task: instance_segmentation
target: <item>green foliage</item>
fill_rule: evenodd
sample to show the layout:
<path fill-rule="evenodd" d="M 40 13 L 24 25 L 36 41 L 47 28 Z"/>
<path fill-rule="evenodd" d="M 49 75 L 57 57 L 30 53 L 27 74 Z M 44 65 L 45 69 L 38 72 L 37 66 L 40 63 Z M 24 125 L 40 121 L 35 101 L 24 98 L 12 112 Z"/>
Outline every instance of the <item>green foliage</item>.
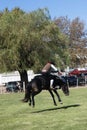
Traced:
<path fill-rule="evenodd" d="M 28 104 L 29 103 L 22 103 L 20 100 L 24 97 L 24 93 L 19 93 L 1 94 L 0 97 L 0 130 L 29 130 L 27 129 L 34 130 L 87 130 L 87 113 L 86 115 L 87 109 L 87 89 L 86 87 L 84 88 L 70 88 L 70 96 L 66 96 L 61 92 L 63 91 L 59 90 L 59 93 L 62 99 L 63 103 L 62 105 L 57 102 L 58 103 L 58 106 L 54 106 L 52 99 L 48 91 L 44 91 L 36 96 L 35 99 L 36 104 L 35 108 L 30 107 Z M 55 100 L 57 101 L 57 99 Z"/>
<path fill-rule="evenodd" d="M 79 20 L 81 19 L 77 17 L 71 21 L 69 21 L 71 20 L 67 18 L 69 17 L 60 17 L 54 20 L 55 23 L 63 34 L 65 34 L 68 38 L 68 52 L 69 56 L 65 58 L 67 59 L 66 60 L 69 65 L 69 67 L 70 65 L 72 69 L 73 67 L 77 68 L 79 66 L 85 66 L 86 62 L 87 64 L 87 59 L 85 58 L 87 55 L 87 34 L 85 29 L 85 25 L 83 21 Z M 78 58 L 79 56 L 80 58 L 80 59 Z"/>
<path fill-rule="evenodd" d="M 65 55 L 65 53 L 67 46 L 67 38 L 63 35 L 65 34 L 61 34 L 58 28 L 51 19 L 50 16 L 49 12 L 47 8 L 41 9 L 27 13 L 23 12 L 22 10 L 18 8 L 14 8 L 11 12 L 7 9 L 4 10 L 0 18 L 0 71 L 9 71 L 16 70 L 21 71 L 26 70 L 32 68 L 35 72 L 39 72 L 43 66 L 47 62 L 51 60 L 57 61 L 59 59 L 57 58 L 56 60 L 56 55 L 59 55 L 61 62 L 59 60 L 57 63 L 59 62 L 58 66 L 61 65 L 62 60 L 66 59 L 68 54 L 67 52 Z M 67 65 L 67 60 L 65 60 L 63 65 Z"/>

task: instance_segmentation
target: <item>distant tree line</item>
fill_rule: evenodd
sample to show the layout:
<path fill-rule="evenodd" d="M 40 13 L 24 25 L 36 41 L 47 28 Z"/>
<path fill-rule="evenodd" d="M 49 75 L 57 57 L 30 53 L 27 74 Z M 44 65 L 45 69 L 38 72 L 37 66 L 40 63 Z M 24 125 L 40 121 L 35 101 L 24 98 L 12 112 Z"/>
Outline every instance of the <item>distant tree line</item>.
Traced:
<path fill-rule="evenodd" d="M 21 78 L 22 81 L 28 82 L 27 71 L 27 70 L 32 69 L 33 69 L 35 73 L 39 73 L 42 68 L 48 61 L 52 61 L 56 63 L 56 66 L 61 68 L 62 69 L 63 69 L 67 66 L 74 67 L 78 64 L 83 64 L 83 62 L 79 58 L 79 54 L 80 56 L 84 54 L 85 59 L 87 55 L 86 53 L 87 51 L 86 47 L 87 45 L 87 35 L 85 30 L 83 21 L 79 21 L 81 20 L 79 18 L 75 18 L 75 19 L 71 21 L 66 17 L 62 17 L 56 18 L 53 20 L 51 19 L 49 11 L 47 8 L 41 9 L 27 13 L 22 10 L 19 8 L 14 8 L 14 9 L 10 11 L 6 8 L 5 10 L 0 12 L 0 72 L 6 72 L 15 70 L 19 71 Z"/>
<path fill-rule="evenodd" d="M 55 19 L 54 21 L 56 25 L 57 25 L 61 32 L 67 36 L 69 41 L 68 45 L 68 49 L 70 58 L 69 66 L 72 67 L 78 67 L 79 65 L 81 66 L 85 66 L 83 65 L 87 64 L 87 30 L 85 28 L 85 24 L 84 22 L 80 20 L 81 19 L 77 17 L 71 21 L 70 22 L 70 18 L 69 20 L 67 16 L 65 17 L 60 17 Z"/>

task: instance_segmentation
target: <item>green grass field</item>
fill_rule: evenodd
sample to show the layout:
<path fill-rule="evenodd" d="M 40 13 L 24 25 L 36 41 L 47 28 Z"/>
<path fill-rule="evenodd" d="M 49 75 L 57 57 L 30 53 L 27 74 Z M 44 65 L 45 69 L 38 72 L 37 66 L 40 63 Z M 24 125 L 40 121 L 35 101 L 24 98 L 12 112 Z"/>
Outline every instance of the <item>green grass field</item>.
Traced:
<path fill-rule="evenodd" d="M 50 94 L 46 91 L 44 91 L 35 97 L 36 106 L 33 108 L 28 105 L 28 103 L 22 103 L 20 100 L 24 97 L 24 93 L 19 93 L 5 94 L 1 94 L 0 97 L 0 130 L 87 130 L 87 87 L 85 88 L 71 88 L 70 91 L 70 96 L 65 96 L 61 90 L 59 90 L 60 95 L 62 99 L 63 103 L 62 105 L 57 101 L 57 97 L 56 100 L 59 106 L 54 106 Z"/>

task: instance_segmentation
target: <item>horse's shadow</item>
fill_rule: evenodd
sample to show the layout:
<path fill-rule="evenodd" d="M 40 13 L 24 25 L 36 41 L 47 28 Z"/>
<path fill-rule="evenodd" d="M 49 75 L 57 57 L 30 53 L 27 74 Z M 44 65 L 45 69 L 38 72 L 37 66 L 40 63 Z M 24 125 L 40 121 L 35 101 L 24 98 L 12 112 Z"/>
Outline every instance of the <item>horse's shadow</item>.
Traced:
<path fill-rule="evenodd" d="M 32 112 L 33 113 L 38 113 L 48 111 L 54 111 L 60 109 L 67 109 L 73 107 L 79 107 L 81 105 L 79 104 L 73 104 L 75 105 L 71 105 L 60 107 L 53 108 L 41 110 Z"/>

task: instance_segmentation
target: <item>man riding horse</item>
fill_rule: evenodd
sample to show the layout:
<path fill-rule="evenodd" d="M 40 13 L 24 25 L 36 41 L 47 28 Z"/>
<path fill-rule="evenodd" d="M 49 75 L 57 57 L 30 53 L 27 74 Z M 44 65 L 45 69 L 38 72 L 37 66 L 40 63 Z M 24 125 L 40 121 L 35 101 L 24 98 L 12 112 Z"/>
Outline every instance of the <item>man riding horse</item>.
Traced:
<path fill-rule="evenodd" d="M 54 105 L 57 105 L 53 94 L 52 91 L 52 89 L 57 96 L 60 103 L 61 102 L 62 102 L 58 93 L 56 90 L 57 88 L 60 89 L 62 89 L 65 94 L 65 95 L 69 95 L 69 92 L 68 87 L 65 81 L 59 76 L 58 75 L 58 71 L 57 69 L 52 62 L 50 62 L 46 64 L 42 70 L 41 74 L 34 77 L 28 84 L 25 91 L 25 96 L 23 100 L 21 101 L 26 102 L 30 101 L 29 105 L 30 103 L 30 106 L 32 102 L 34 107 L 35 105 L 34 96 L 38 94 L 43 90 L 48 90 L 50 93 L 53 99 L 54 103 Z M 50 81 L 53 80 L 52 87 L 50 87 Z M 59 88 L 58 87 L 56 86 L 59 86 Z"/>
<path fill-rule="evenodd" d="M 41 72 L 41 74 L 47 77 L 51 77 L 50 76 L 52 77 L 54 75 L 58 76 L 60 79 L 60 76 L 61 74 L 55 66 L 56 65 L 52 62 L 48 62 L 43 68 Z"/>
<path fill-rule="evenodd" d="M 42 76 L 44 76 L 46 78 L 50 79 L 50 81 L 54 79 L 54 75 L 58 76 L 59 79 L 61 79 L 61 72 L 55 67 L 55 63 L 53 62 L 48 62 L 43 68 L 41 72 Z"/>

